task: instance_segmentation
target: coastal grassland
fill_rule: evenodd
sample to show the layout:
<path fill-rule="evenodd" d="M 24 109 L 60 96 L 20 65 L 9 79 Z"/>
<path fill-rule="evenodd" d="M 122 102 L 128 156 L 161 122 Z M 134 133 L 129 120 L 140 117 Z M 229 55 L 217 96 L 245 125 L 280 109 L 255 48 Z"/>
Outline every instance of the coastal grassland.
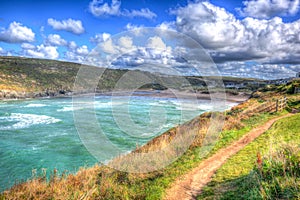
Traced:
<path fill-rule="evenodd" d="M 207 185 L 198 199 L 295 199 L 300 198 L 300 172 L 299 168 L 300 162 L 300 113 L 295 115 L 278 121 L 269 130 L 228 160 L 217 172 L 214 176 L 212 182 Z"/>
<path fill-rule="evenodd" d="M 66 62 L 62 62 L 51 60 L 35 59 L 16 57 L 1 57 L 0 62 L 0 70 L 1 74 L 0 81 L 1 89 L 16 89 L 16 91 L 22 91 L 31 92 L 48 90 L 63 89 L 70 90 L 71 87 L 80 65 L 72 63 Z"/>
<path fill-rule="evenodd" d="M 0 94 L 0 98 L 31 98 L 43 96 L 55 96 L 60 93 L 64 94 L 68 92 L 72 92 L 74 84 L 78 71 L 83 65 L 76 63 L 67 62 L 52 60 L 28 58 L 16 57 L 10 57 L 0 56 Z M 97 88 L 102 91 L 108 91 L 115 87 L 115 85 L 120 78 L 128 70 L 108 69 L 104 71 L 104 72 L 99 81 Z M 87 66 L 90 67 L 96 69 L 95 66 Z M 102 68 L 96 68 L 99 70 L 104 69 Z"/>
<path fill-rule="evenodd" d="M 187 132 L 191 126 L 197 126 L 199 130 L 194 142 L 188 150 L 172 164 L 163 169 L 149 173 L 136 174 L 117 171 L 102 165 L 97 165 L 94 167 L 86 169 L 81 169 L 76 175 L 59 174 L 59 172 L 51 171 L 51 179 L 47 181 L 44 174 L 35 176 L 26 182 L 17 184 L 0 195 L 0 199 L 82 199 L 161 199 L 164 195 L 165 189 L 169 187 L 175 179 L 179 177 L 198 165 L 202 160 L 222 148 L 227 146 L 232 142 L 238 139 L 248 132 L 252 129 L 273 118 L 279 116 L 284 115 L 287 111 L 279 113 L 257 113 L 254 115 L 241 115 L 245 110 L 261 105 L 265 100 L 258 98 L 253 98 L 227 111 L 217 113 L 217 115 L 225 117 L 225 122 L 223 130 L 219 136 L 219 140 L 214 147 L 212 152 L 204 157 L 200 156 L 202 151 L 202 142 L 209 124 L 209 120 L 212 113 L 205 113 L 189 122 L 184 125 Z M 147 152 L 156 149 L 162 149 L 176 134 L 176 128 L 173 128 L 135 151 Z M 295 105 L 299 98 L 293 95 L 294 100 L 291 104 Z"/>
<path fill-rule="evenodd" d="M 188 76 L 184 77 L 180 76 L 165 75 L 136 70 L 116 69 L 107 69 L 99 67 L 82 65 L 81 64 L 61 61 L 42 59 L 20 57 L 4 56 L 0 56 L 0 99 L 31 98 L 64 95 L 72 93 L 75 80 L 78 72 L 81 67 L 86 67 L 92 69 L 96 69 L 97 72 L 105 70 L 100 79 L 96 89 L 97 92 L 104 92 L 113 90 L 120 79 L 124 78 L 120 89 L 136 89 L 136 85 L 140 86 L 141 89 L 146 89 L 163 90 L 168 88 L 184 90 L 193 90 L 207 94 L 208 92 L 205 81 L 213 82 L 220 79 L 220 77 L 206 77 L 204 78 L 199 76 L 193 77 Z M 229 77 L 223 77 L 223 81 L 237 83 L 262 81 L 261 80 Z M 240 92 L 250 94 L 253 90 L 250 88 L 243 90 L 226 89 L 227 94 L 228 93 L 237 95 Z M 210 89 L 210 92 L 223 92 L 224 88 L 218 88 Z M 84 85 L 88 85 L 88 80 L 84 80 Z M 92 92 L 90 91 L 78 91 L 81 93 Z M 126 73 L 132 74 L 129 76 L 122 76 Z"/>

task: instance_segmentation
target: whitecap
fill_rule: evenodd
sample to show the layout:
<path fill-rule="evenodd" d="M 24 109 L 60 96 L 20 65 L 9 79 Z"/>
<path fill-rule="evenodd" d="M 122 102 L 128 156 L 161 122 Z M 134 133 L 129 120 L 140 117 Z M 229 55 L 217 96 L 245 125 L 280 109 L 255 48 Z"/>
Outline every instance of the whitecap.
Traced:
<path fill-rule="evenodd" d="M 56 110 L 59 112 L 65 112 L 72 111 L 75 109 L 71 106 L 68 106 L 64 107 L 61 109 Z"/>
<path fill-rule="evenodd" d="M 140 137 L 152 137 L 156 136 L 156 133 L 150 132 L 145 132 L 141 134 Z"/>
<path fill-rule="evenodd" d="M 44 115 L 28 114 L 16 113 L 12 113 L 12 114 L 8 116 L 4 116 L 0 117 L 0 121 L 8 122 L 12 122 L 14 124 L 7 126 L 0 126 L 0 130 L 13 130 L 26 128 L 30 127 L 34 125 L 44 124 L 45 125 L 59 122 L 62 120 L 56 118 Z"/>
<path fill-rule="evenodd" d="M 111 101 L 109 102 L 95 102 L 94 104 L 96 109 L 97 108 L 110 108 L 114 106 L 118 106 L 126 104 L 125 102 L 119 102 Z"/>
<path fill-rule="evenodd" d="M 33 104 L 29 104 L 23 107 L 30 107 L 28 108 L 33 107 L 43 107 L 48 105 L 42 104 L 35 104 L 31 103 Z"/>
<path fill-rule="evenodd" d="M 86 108 L 90 108 L 87 106 L 84 107 L 76 105 L 74 106 L 66 106 L 60 109 L 57 109 L 58 112 L 68 112 L 82 109 Z"/>

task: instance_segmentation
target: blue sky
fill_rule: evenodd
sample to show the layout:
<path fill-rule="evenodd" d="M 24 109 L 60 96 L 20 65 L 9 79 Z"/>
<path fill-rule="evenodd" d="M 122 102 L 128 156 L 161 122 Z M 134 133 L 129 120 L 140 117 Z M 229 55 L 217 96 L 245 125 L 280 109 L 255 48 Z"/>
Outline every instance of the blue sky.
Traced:
<path fill-rule="evenodd" d="M 202 45 L 212 57 L 222 74 L 227 75 L 264 78 L 269 79 L 292 76 L 300 70 L 300 23 L 299 0 L 249 0 L 243 1 L 233 0 L 189 1 L 181 0 L 177 1 L 129 0 L 53 0 L 49 1 L 29 0 L 1 0 L 0 5 L 0 55 L 9 55 L 64 60 L 82 63 L 84 58 L 92 52 L 93 48 L 103 42 L 109 42 L 114 35 L 127 30 L 137 30 L 143 27 L 159 27 L 183 33 L 194 39 Z M 159 63 L 171 63 L 186 69 L 188 64 L 176 63 L 173 55 L 166 55 L 174 53 L 174 49 L 166 49 L 165 58 L 153 56 Z M 156 38 L 159 43 L 168 43 L 161 38 Z M 165 59 L 174 59 L 170 62 L 166 62 Z M 138 59 L 135 55 L 134 62 Z M 126 62 L 129 67 L 131 62 Z"/>

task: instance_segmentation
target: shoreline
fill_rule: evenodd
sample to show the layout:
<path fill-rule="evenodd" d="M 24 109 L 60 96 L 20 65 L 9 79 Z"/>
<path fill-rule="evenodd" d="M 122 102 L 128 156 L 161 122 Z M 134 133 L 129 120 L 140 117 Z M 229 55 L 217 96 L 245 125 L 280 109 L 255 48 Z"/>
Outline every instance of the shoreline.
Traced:
<path fill-rule="evenodd" d="M 154 90 L 138 90 L 139 94 L 137 95 L 131 95 L 134 96 L 144 96 L 148 97 L 167 98 L 176 98 L 176 96 L 169 91 L 160 91 L 158 92 Z M 123 156 L 127 156 L 131 154 L 136 152 L 138 150 L 147 149 L 148 145 L 151 144 L 156 141 L 159 140 L 170 132 L 170 130 L 174 129 L 176 126 L 175 126 L 153 138 L 143 145 L 141 146 L 137 149 L 129 151 L 125 154 L 121 155 Z M 233 107 L 237 106 L 246 101 L 249 99 L 250 95 L 231 95 L 225 100 L 229 102 L 238 103 L 235 105 L 231 107 Z M 65 98 L 70 98 L 77 95 L 73 95 L 69 96 L 67 95 L 63 95 L 65 96 L 47 97 L 34 98 L 24 99 L 11 99 L 14 100 L 27 100 L 44 99 Z M 94 93 L 80 94 L 77 96 L 87 96 L 93 94 L 91 95 L 100 96 L 111 96 L 114 94 L 111 92 L 103 92 L 101 93 Z M 186 99 L 190 99 L 193 97 L 194 93 L 186 91 L 179 91 L 180 95 L 186 94 Z M 209 100 L 210 98 L 210 94 L 204 94 L 198 93 L 197 95 L 197 99 L 202 99 Z M 128 91 L 117 91 L 113 93 L 118 95 L 115 96 L 124 96 L 128 95 Z M 191 122 L 200 116 L 200 115 L 199 115 L 194 118 L 179 125 L 180 126 L 182 126 L 187 123 Z M 96 165 L 95 163 L 95 165 L 88 167 L 88 169 L 93 169 Z M 70 173 L 75 175 L 81 170 L 76 170 L 76 172 L 72 173 Z M 6 189 L 1 192 L 9 191 L 12 187 Z M 201 115 L 206 113 L 208 112 L 205 112 L 201 114 Z M 108 162 L 115 160 L 113 159 Z M 0 101 L 3 101 L 2 98 Z M 227 93 L 226 98 L 228 95 Z"/>
<path fill-rule="evenodd" d="M 134 92 L 126 90 L 122 91 L 110 91 L 91 93 L 72 94 L 68 94 L 62 95 L 62 94 L 55 96 L 36 97 L 20 98 L 0 98 L 0 101 L 17 101 L 22 100 L 49 99 L 62 98 L 83 97 L 92 95 L 96 97 L 103 96 L 139 96 L 143 97 L 166 98 L 195 99 L 202 100 L 200 99 L 207 100 L 223 100 L 234 103 L 241 103 L 249 99 L 251 95 L 241 92 L 235 95 L 225 92 L 204 93 L 188 91 L 183 91 L 167 89 L 168 90 L 160 90 L 143 89 L 139 90 L 135 90 Z"/>

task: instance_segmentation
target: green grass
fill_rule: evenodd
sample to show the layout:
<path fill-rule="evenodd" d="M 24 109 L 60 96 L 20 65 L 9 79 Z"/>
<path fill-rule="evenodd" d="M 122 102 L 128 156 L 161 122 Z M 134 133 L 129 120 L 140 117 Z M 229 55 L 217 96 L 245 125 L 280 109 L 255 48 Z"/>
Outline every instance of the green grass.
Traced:
<path fill-rule="evenodd" d="M 80 199 L 83 194 L 95 199 L 161 199 L 166 189 L 179 177 L 195 167 L 205 158 L 211 155 L 220 149 L 225 147 L 237 140 L 254 128 L 261 125 L 270 119 L 288 113 L 285 111 L 277 114 L 259 113 L 241 121 L 242 127 L 237 127 L 221 132 L 218 141 L 211 152 L 203 158 L 202 155 L 202 147 L 197 146 L 193 146 L 172 164 L 161 170 L 146 174 L 129 174 L 124 172 L 120 172 L 101 166 L 98 170 L 96 167 L 89 169 L 85 169 L 80 172 L 83 176 L 77 175 L 75 176 L 71 175 L 66 179 L 53 183 L 40 182 L 34 179 L 31 183 L 17 186 L 11 190 L 11 195 L 17 195 L 16 199 L 20 198 L 19 194 L 28 194 L 40 199 L 41 195 L 47 195 L 48 199 L 62 198 L 76 199 Z M 222 175 L 217 175 L 212 183 L 206 188 L 204 193 L 208 198 L 216 196 L 216 187 L 222 185 L 219 190 L 230 191 L 233 187 L 230 181 L 238 180 L 243 177 L 247 177 L 254 164 L 253 160 L 248 160 L 247 156 L 251 154 L 250 158 L 255 160 L 257 148 L 252 151 L 247 151 L 242 156 L 235 158 L 236 165 L 234 168 L 230 165 L 226 167 L 226 163 L 221 170 Z M 238 125 L 240 121 L 237 114 L 243 110 L 234 110 L 238 113 L 232 112 L 228 112 L 228 116 L 230 120 L 229 124 L 237 122 Z M 241 109 L 257 105 L 253 99 L 237 109 Z M 296 130 L 300 130 L 298 125 L 295 130 L 287 128 L 291 135 Z M 104 81 L 107 88 L 111 87 L 112 82 Z M 261 145 L 263 149 L 267 147 L 264 140 Z M 297 106 L 296 99 L 292 106 Z M 120 74 L 114 74 L 116 79 Z M 283 125 L 289 125 L 285 121 Z M 274 138 L 276 142 L 280 138 Z M 241 164 L 240 161 L 247 162 Z M 223 183 L 227 183 L 224 187 Z M 228 196 L 232 196 L 230 193 Z"/>
<path fill-rule="evenodd" d="M 220 135 L 219 140 L 214 147 L 212 152 L 211 152 L 203 158 L 201 153 L 203 149 L 198 146 L 192 147 L 173 163 L 165 168 L 161 170 L 146 174 L 129 174 L 127 173 L 104 169 L 99 171 L 95 182 L 91 183 L 90 182 L 82 179 L 82 182 L 88 182 L 84 185 L 96 185 L 90 187 L 96 187 L 96 192 L 93 193 L 93 198 L 101 197 L 101 199 L 149 199 L 154 200 L 162 198 L 166 189 L 179 177 L 199 165 L 200 162 L 205 158 L 211 155 L 218 150 L 229 145 L 231 143 L 244 135 L 254 128 L 261 125 L 272 118 L 285 114 L 286 112 L 275 114 L 269 114 L 265 113 L 254 116 L 242 121 L 244 127 L 239 130 L 235 129 L 223 131 Z M 56 189 L 62 187 L 47 185 L 43 186 L 39 186 L 45 190 L 51 190 L 51 188 L 64 191 L 64 189 Z M 78 198 L 78 195 L 68 193 L 70 198 Z M 67 185 L 72 185 L 73 181 L 67 182 Z M 25 191 L 21 187 L 20 191 Z M 24 189 L 29 192 L 30 189 Z M 52 193 L 49 196 L 53 198 Z M 89 176 L 95 176 L 94 174 Z M 28 188 L 31 188 L 29 184 Z M 69 186 L 72 188 L 75 186 Z M 39 193 L 35 195 L 39 196 Z"/>
<path fill-rule="evenodd" d="M 243 121 L 245 127 L 239 130 L 235 130 L 225 131 L 220 134 L 219 140 L 211 152 L 203 158 L 201 155 L 202 147 L 197 147 L 190 149 L 182 156 L 179 159 L 163 170 L 157 172 L 148 178 L 136 179 L 126 185 L 127 189 L 131 191 L 128 198 L 133 199 L 161 199 L 164 194 L 165 189 L 169 187 L 171 183 L 179 177 L 195 167 L 205 158 L 206 158 L 213 154 L 218 150 L 229 145 L 233 141 L 237 140 L 252 129 L 258 126 L 272 118 L 282 115 L 286 114 L 286 112 L 275 114 L 269 114 L 265 113 L 248 119 Z M 140 198 L 143 196 L 145 198 Z"/>
<path fill-rule="evenodd" d="M 239 129 L 226 130 L 221 132 L 220 135 L 219 141 L 217 142 L 210 155 L 214 153 L 218 150 L 229 145 L 230 144 L 234 141 L 237 140 L 257 126 L 261 125 L 274 117 L 283 115 L 287 113 L 286 111 L 282 111 L 284 112 L 272 114 L 268 113 L 263 113 L 259 115 L 254 116 L 246 120 L 242 121 L 245 126 L 243 128 Z"/>
<path fill-rule="evenodd" d="M 53 60 L 4 56 L 0 56 L 0 90 L 9 90 L 21 92 L 39 92 L 41 93 L 46 91 L 53 92 L 57 92 L 63 90 L 68 92 L 73 90 L 73 86 L 78 71 L 82 65 L 77 63 L 66 62 Z M 130 72 L 134 74 L 131 76 L 127 76 L 127 80 L 123 84 L 124 89 L 136 88 L 137 85 L 144 89 L 157 89 L 162 90 L 167 88 L 182 89 L 182 80 L 190 82 L 191 86 L 197 87 L 197 85 L 205 83 L 202 77 L 184 77 L 184 78 L 177 76 L 161 76 L 152 74 L 148 72 L 136 70 L 131 71 L 118 69 L 106 69 L 100 79 L 96 89 L 99 91 L 111 91 L 124 74 Z M 226 77 L 224 80 L 233 82 L 254 81 L 255 79 L 234 78 Z M 144 83 L 145 79 L 141 80 L 141 75 L 148 78 L 150 80 L 148 83 Z M 221 77 L 206 77 L 206 79 L 213 80 L 219 80 Z M 95 66 L 87 66 L 93 68 Z M 156 82 L 155 85 L 151 83 Z M 220 89 L 216 89 L 218 92 Z M 230 89 L 229 92 L 233 92 Z"/>
<path fill-rule="evenodd" d="M 265 133 L 228 160 L 216 173 L 211 183 L 203 189 L 203 193 L 197 199 L 251 199 L 260 198 L 260 195 L 255 188 L 251 190 L 250 186 L 256 184 L 252 171 L 255 166 L 257 158 L 257 153 L 263 155 L 268 154 L 272 151 L 276 151 L 283 144 L 289 143 L 300 144 L 300 114 L 295 114 L 297 115 L 280 120 L 273 125 L 272 128 Z M 299 179 L 298 180 L 298 184 L 300 184 Z"/>

